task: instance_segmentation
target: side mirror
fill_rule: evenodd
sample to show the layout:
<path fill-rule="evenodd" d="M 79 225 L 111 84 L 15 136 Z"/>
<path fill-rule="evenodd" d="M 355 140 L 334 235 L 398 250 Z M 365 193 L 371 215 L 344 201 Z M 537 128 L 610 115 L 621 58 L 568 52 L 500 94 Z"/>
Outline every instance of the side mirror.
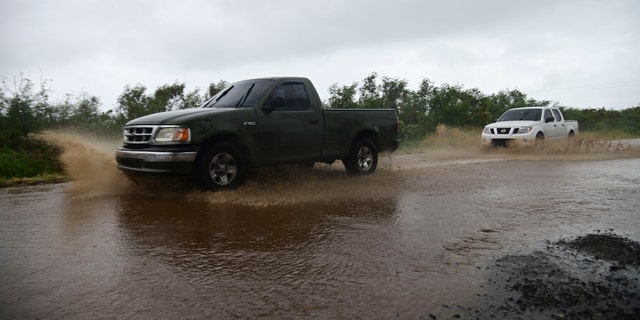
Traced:
<path fill-rule="evenodd" d="M 270 102 L 271 107 L 275 109 L 284 107 L 286 102 L 284 97 L 280 96 L 273 96 Z"/>
<path fill-rule="evenodd" d="M 269 113 L 273 111 L 277 108 L 281 108 L 285 105 L 285 101 L 284 97 L 280 96 L 275 96 L 273 97 L 272 97 L 269 104 L 267 105 L 262 106 L 262 111 L 266 113 Z"/>

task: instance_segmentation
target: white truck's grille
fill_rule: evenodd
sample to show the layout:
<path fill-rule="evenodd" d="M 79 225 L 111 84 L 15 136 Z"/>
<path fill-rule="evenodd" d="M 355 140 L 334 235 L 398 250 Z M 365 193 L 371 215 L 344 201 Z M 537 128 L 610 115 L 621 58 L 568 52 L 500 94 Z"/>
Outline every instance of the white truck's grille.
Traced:
<path fill-rule="evenodd" d="M 510 133 L 511 129 L 512 128 L 497 128 L 496 131 L 497 134 L 501 134 L 505 135 Z"/>

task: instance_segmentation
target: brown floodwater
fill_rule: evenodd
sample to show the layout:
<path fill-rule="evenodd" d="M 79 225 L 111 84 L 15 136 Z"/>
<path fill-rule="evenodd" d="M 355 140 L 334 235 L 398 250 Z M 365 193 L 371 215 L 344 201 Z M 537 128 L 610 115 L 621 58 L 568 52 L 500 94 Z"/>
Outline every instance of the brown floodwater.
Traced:
<path fill-rule="evenodd" d="M 199 191 L 180 179 L 146 179 L 139 184 L 130 184 L 115 168 L 109 143 L 88 142 L 62 135 L 47 138 L 68 146 L 64 158 L 74 182 L 61 184 L 0 189 L 0 319 L 61 318 L 189 318 L 193 319 L 274 318 L 427 318 L 447 305 L 465 304 L 480 295 L 486 282 L 485 266 L 502 255 L 543 246 L 545 242 L 605 229 L 638 241 L 640 237 L 640 158 L 635 154 L 540 154 L 449 150 L 381 157 L 380 169 L 370 177 L 347 177 L 341 164 L 317 166 L 312 170 L 284 167 L 255 170 L 246 185 L 235 191 L 213 193 Z"/>

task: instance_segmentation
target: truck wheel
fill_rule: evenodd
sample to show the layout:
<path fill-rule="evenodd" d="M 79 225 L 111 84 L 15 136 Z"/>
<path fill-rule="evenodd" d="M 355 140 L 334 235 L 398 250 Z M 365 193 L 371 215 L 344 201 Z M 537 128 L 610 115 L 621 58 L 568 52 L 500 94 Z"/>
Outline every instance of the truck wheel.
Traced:
<path fill-rule="evenodd" d="M 368 139 L 360 139 L 354 146 L 348 158 L 342 160 L 346 170 L 349 174 L 366 175 L 372 174 L 377 169 L 378 156 L 378 152 L 374 143 Z"/>
<path fill-rule="evenodd" d="M 214 144 L 206 150 L 202 157 L 198 161 L 195 172 L 196 178 L 204 188 L 214 191 L 238 188 L 243 182 L 246 175 L 247 167 L 246 162 L 243 155 L 236 146 L 228 142 L 219 142 Z"/>
<path fill-rule="evenodd" d="M 571 151 L 575 149 L 576 145 L 575 133 L 574 131 L 570 131 L 568 134 L 567 141 L 567 145 L 566 149 L 567 151 Z"/>
<path fill-rule="evenodd" d="M 535 148 L 540 151 L 544 149 L 544 139 L 545 141 L 544 134 L 541 132 L 540 132 L 536 135 L 535 142 Z"/>

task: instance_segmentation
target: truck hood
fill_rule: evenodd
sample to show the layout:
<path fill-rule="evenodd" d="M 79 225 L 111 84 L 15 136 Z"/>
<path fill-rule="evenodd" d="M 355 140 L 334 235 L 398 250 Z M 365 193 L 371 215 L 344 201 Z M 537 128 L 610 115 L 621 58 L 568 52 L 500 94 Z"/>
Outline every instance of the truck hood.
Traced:
<path fill-rule="evenodd" d="M 191 109 L 188 109 L 164 112 L 156 113 L 137 118 L 130 121 L 125 125 L 149 125 L 172 124 L 183 124 L 194 119 L 232 111 L 236 109 L 222 108 L 195 108 Z"/>
<path fill-rule="evenodd" d="M 500 121 L 502 122 L 497 122 L 489 124 L 485 127 L 492 128 L 513 127 L 533 126 L 539 123 L 540 122 L 534 121 Z"/>

